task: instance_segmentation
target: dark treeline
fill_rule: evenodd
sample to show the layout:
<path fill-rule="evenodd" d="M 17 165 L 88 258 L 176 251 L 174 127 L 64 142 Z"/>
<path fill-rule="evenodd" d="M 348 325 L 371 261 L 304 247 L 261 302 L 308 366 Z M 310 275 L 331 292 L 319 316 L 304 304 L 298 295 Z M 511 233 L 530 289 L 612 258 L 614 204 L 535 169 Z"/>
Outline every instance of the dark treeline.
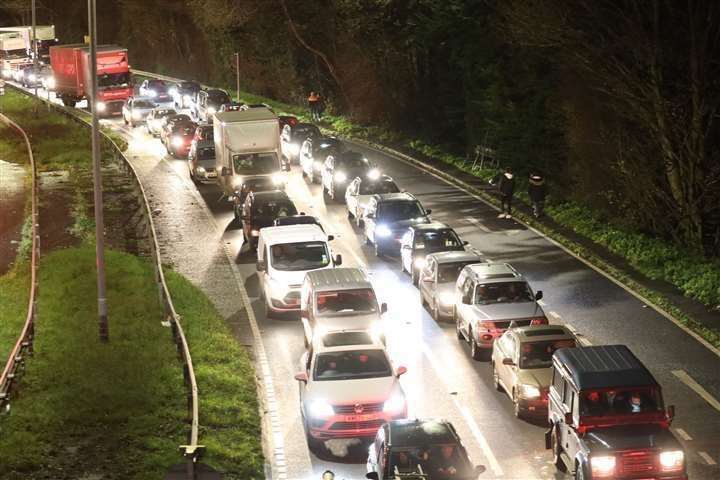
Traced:
<path fill-rule="evenodd" d="M 589 205 L 624 224 L 670 239 L 693 250 L 718 252 L 718 226 L 720 222 L 720 165 L 716 117 L 720 94 L 720 2 L 707 0 L 234 0 L 99 0 L 99 40 L 127 45 L 134 66 L 234 86 L 233 52 L 240 52 L 242 88 L 281 100 L 301 103 L 311 88 L 324 92 L 334 112 L 346 114 L 359 122 L 382 124 L 464 155 L 479 143 L 494 148 L 502 162 L 523 173 L 539 168 L 554 182 L 554 194 Z M 54 22 L 62 42 L 80 41 L 85 30 L 86 0 L 38 0 L 40 22 Z M 4 0 L 0 12 L 4 25 L 29 20 L 28 0 Z"/>

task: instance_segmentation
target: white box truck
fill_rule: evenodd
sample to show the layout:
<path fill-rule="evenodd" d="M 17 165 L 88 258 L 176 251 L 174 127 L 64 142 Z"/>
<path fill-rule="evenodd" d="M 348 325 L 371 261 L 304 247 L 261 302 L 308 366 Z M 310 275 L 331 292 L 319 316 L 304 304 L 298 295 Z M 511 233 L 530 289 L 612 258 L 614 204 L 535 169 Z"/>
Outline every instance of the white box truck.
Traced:
<path fill-rule="evenodd" d="M 270 110 L 265 108 L 255 108 L 243 111 L 219 112 L 214 114 L 213 119 L 217 180 L 220 187 L 230 200 L 241 203 L 248 191 L 244 187 L 264 184 L 281 190 L 286 182 L 284 173 L 285 169 L 280 154 L 279 125 L 278 117 Z M 258 182 L 258 180 L 267 180 L 267 182 Z"/>
<path fill-rule="evenodd" d="M 13 30 L 0 30 L 0 66 L 3 78 L 11 79 L 16 72 L 26 65 L 28 65 L 32 62 L 28 49 L 29 45 L 29 41 L 27 37 L 27 31 Z"/>

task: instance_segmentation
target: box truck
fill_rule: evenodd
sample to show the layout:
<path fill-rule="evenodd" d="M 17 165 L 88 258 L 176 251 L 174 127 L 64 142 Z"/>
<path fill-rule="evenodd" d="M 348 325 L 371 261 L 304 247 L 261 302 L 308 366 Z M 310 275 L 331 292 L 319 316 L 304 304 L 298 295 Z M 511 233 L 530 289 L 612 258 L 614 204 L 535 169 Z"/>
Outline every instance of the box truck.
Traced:
<path fill-rule="evenodd" d="M 45 65 L 49 65 L 49 48 L 58 43 L 55 33 L 55 29 L 54 25 L 36 25 L 35 29 L 37 37 L 37 44 L 39 64 Z M 33 27 L 27 26 L 7 27 L 0 27 L 0 34 L 8 32 L 17 32 L 21 34 L 23 38 L 28 57 L 32 60 L 33 50 L 32 39 L 33 41 Z"/>
<path fill-rule="evenodd" d="M 220 187 L 231 201 L 237 201 L 247 193 L 243 187 L 252 184 L 264 184 L 284 189 L 285 180 L 280 152 L 278 117 L 268 108 L 256 108 L 243 111 L 221 112 L 213 114 L 213 119 L 217 180 Z M 263 178 L 269 182 L 257 182 Z"/>
<path fill-rule="evenodd" d="M 97 50 L 97 75 L 98 79 L 97 110 L 100 115 L 121 114 L 122 106 L 126 99 L 133 95 L 127 48 L 111 45 L 98 45 Z M 50 58 L 54 76 L 56 96 L 66 105 L 71 107 L 81 100 L 87 99 L 90 87 L 90 55 L 89 46 L 81 44 L 50 46 Z"/>
<path fill-rule="evenodd" d="M 25 66 L 31 64 L 32 60 L 28 51 L 29 43 L 26 30 L 25 32 L 17 30 L 4 31 L 0 30 L 0 67 L 3 78 L 9 79 L 13 78 L 14 74 Z"/>

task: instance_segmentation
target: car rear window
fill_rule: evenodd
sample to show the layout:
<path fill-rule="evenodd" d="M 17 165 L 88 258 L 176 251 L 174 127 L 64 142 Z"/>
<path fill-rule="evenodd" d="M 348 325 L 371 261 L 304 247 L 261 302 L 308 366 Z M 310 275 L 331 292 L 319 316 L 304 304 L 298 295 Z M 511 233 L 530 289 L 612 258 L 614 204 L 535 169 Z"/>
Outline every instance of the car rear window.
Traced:
<path fill-rule="evenodd" d="M 529 302 L 534 300 L 533 296 L 526 282 L 504 282 L 481 284 L 477 286 L 475 294 L 475 305 L 487 305 L 505 303 L 510 303 Z"/>
<path fill-rule="evenodd" d="M 388 193 L 397 193 L 401 191 L 392 180 L 385 180 L 383 181 L 360 181 L 359 194 L 362 195 L 385 194 Z"/>
<path fill-rule="evenodd" d="M 389 202 L 382 202 L 378 207 L 378 218 L 382 221 L 388 221 L 390 222 L 411 219 L 426 216 L 425 212 L 419 202 L 415 201 L 393 201 Z"/>
<path fill-rule="evenodd" d="M 392 375 L 392 370 L 387 358 L 382 350 L 374 349 L 366 350 L 348 350 L 336 352 L 329 352 L 318 354 L 316 359 L 314 373 L 314 380 L 319 381 L 356 379 L 386 377 Z"/>
<path fill-rule="evenodd" d="M 355 331 L 351 332 L 339 332 L 329 333 L 323 336 L 323 345 L 326 347 L 332 347 L 356 345 L 371 345 L 373 341 L 369 333 L 362 331 Z"/>
<path fill-rule="evenodd" d="M 319 315 L 355 314 L 372 313 L 377 312 L 377 303 L 373 289 L 354 289 L 352 290 L 327 291 L 317 292 L 316 303 L 316 310 Z"/>

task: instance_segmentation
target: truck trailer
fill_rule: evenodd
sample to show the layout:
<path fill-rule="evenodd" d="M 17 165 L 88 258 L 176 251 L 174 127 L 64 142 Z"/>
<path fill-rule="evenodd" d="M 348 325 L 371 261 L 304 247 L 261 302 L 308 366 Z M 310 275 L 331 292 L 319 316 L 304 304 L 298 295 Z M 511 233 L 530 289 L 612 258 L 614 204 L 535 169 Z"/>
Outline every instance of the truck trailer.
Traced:
<path fill-rule="evenodd" d="M 41 65 L 49 65 L 49 48 L 59 42 L 55 35 L 55 25 L 36 25 L 35 30 L 37 37 L 38 60 Z M 24 41 L 26 51 L 26 55 L 32 62 L 33 54 L 33 47 L 32 43 L 34 39 L 32 26 L 27 26 L 7 27 L 0 27 L 0 34 L 10 32 L 17 32 L 21 34 Z"/>
<path fill-rule="evenodd" d="M 120 114 L 124 103 L 133 94 L 127 48 L 111 45 L 99 45 L 97 49 L 97 66 L 98 88 L 96 103 L 98 113 L 102 115 Z M 67 106 L 74 107 L 77 102 L 88 99 L 90 84 L 90 55 L 89 46 L 85 44 L 50 46 L 50 57 L 55 83 L 56 96 Z"/>
<path fill-rule="evenodd" d="M 14 30 L 6 31 L 0 29 L 0 68 L 2 73 L 2 77 L 6 79 L 11 79 L 17 71 L 32 63 L 28 49 L 29 43 L 26 31 Z"/>

